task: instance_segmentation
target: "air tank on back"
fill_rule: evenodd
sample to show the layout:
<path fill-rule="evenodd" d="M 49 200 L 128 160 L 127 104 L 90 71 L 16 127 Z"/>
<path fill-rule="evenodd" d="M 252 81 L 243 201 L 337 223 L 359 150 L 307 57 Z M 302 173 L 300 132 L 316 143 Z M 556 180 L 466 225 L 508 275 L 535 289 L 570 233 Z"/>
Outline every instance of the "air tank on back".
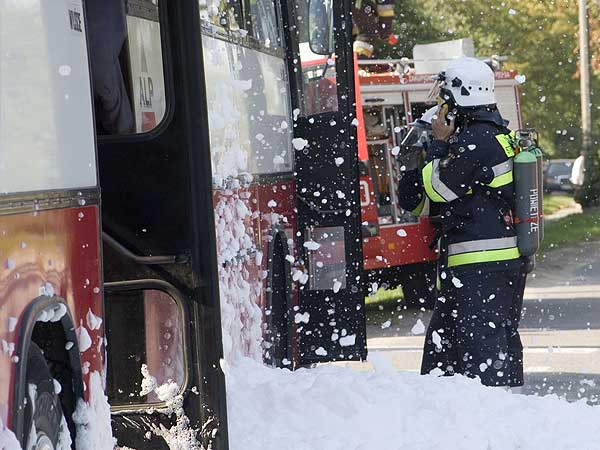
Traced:
<path fill-rule="evenodd" d="M 520 151 L 514 158 L 515 206 L 515 224 L 517 235 L 518 246 L 521 256 L 530 257 L 534 255 L 539 248 L 543 235 L 543 163 L 542 152 L 537 143 L 537 133 L 533 130 L 519 130 L 516 136 L 518 146 Z"/>

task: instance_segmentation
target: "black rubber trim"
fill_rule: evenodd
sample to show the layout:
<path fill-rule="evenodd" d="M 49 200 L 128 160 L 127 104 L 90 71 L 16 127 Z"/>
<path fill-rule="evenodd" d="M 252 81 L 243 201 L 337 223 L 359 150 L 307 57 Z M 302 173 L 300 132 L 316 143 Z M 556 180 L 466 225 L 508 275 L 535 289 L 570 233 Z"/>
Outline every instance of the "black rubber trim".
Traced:
<path fill-rule="evenodd" d="M 268 272 L 266 300 L 267 308 L 273 311 L 273 281 L 274 271 L 273 265 L 275 254 L 275 249 L 276 239 L 281 239 L 284 256 L 289 254 L 288 237 L 281 226 L 274 226 L 270 234 L 271 238 L 268 244 L 268 255 L 267 272 Z M 293 284 L 291 270 L 291 263 L 285 258 L 284 269 L 285 273 L 286 297 L 286 304 L 288 316 L 286 320 L 287 324 L 287 352 L 286 356 L 290 363 L 293 361 L 293 330 L 291 316 L 292 308 Z M 265 319 L 269 328 L 273 320 L 273 312 Z"/>
<path fill-rule="evenodd" d="M 5 215 L 26 212 L 32 212 L 56 209 L 61 209 L 91 205 L 97 205 L 100 201 L 100 193 L 99 188 L 93 187 L 94 188 L 76 189 L 54 190 L 28 192 L 0 195 L 0 215 Z"/>
<path fill-rule="evenodd" d="M 267 174 L 253 174 L 253 184 L 265 185 L 269 185 L 277 182 L 286 181 L 294 181 L 294 173 L 290 171 L 288 172 L 283 172 Z"/>
<path fill-rule="evenodd" d="M 22 447 L 26 444 L 22 441 L 24 422 L 24 408 L 22 408 L 26 392 L 26 379 L 27 359 L 33 330 L 41 313 L 46 310 L 62 304 L 66 307 L 66 312 L 59 321 L 61 325 L 67 341 L 77 343 L 78 341 L 75 330 L 75 325 L 68 306 L 62 298 L 58 297 L 41 296 L 34 299 L 27 307 L 22 316 L 16 354 L 18 358 L 15 369 L 15 383 L 12 408 L 13 414 L 12 428 L 14 433 L 18 438 Z M 73 387 L 74 401 L 73 410 L 75 410 L 78 399 L 84 399 L 83 379 L 78 345 L 73 345 L 67 352 L 69 356 L 69 361 L 73 375 Z M 72 436 L 73 442 L 76 436 Z"/>

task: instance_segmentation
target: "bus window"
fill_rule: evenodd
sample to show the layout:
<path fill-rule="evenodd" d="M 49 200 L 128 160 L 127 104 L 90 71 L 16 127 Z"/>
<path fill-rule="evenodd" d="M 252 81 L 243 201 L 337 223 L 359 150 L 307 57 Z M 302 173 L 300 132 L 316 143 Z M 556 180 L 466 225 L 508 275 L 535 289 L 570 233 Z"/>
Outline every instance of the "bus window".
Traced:
<path fill-rule="evenodd" d="M 211 25 L 230 30 L 235 31 L 240 29 L 241 8 L 239 2 L 236 0 L 199 0 L 200 16 L 201 20 Z"/>
<path fill-rule="evenodd" d="M 266 48 L 279 47 L 281 40 L 278 30 L 277 19 L 275 7 L 273 0 L 246 0 L 244 5 L 245 13 L 245 28 L 249 31 L 250 35 Z"/>
<path fill-rule="evenodd" d="M 216 31 L 229 31 L 238 32 L 235 36 L 245 41 L 255 41 L 259 48 L 270 49 L 281 47 L 281 37 L 278 26 L 278 22 L 275 4 L 273 0 L 199 0 L 200 18 L 206 28 Z"/>
<path fill-rule="evenodd" d="M 315 45 L 311 40 L 314 33 L 310 33 L 310 27 L 327 28 L 327 22 L 332 5 L 332 0 L 322 0 L 323 14 L 319 16 L 315 14 L 309 15 L 309 0 L 298 1 L 297 17 L 300 39 L 300 56 L 302 71 L 303 99 L 302 108 L 302 114 L 306 116 L 336 111 L 338 110 L 337 91 L 337 77 L 335 65 L 335 54 L 331 53 L 318 54 L 314 52 L 322 48 L 331 47 L 331 43 L 327 45 Z M 320 24 L 314 22 L 318 19 L 326 22 Z"/>
<path fill-rule="evenodd" d="M 16 1 L 0 3 L 0 185 L 1 194 L 92 187 L 96 185 L 95 148 L 85 32 L 82 3 L 75 1 L 64 3 L 61 13 L 55 2 L 26 2 Z"/>
<path fill-rule="evenodd" d="M 157 0 L 87 0 L 86 6 L 89 34 L 95 112 L 97 133 L 101 135 L 118 135 L 147 132 L 155 128 L 162 120 L 166 111 L 166 103 L 163 59 L 158 4 Z"/>
<path fill-rule="evenodd" d="M 175 382 L 180 389 L 184 389 L 186 381 L 186 365 L 183 333 L 184 331 L 182 308 L 168 293 L 156 289 L 138 289 L 127 291 L 113 291 L 107 290 L 105 302 L 105 312 L 107 331 L 111 339 L 110 345 L 121 350 L 108 352 L 108 394 L 111 405 L 118 406 L 161 403 L 154 392 L 141 393 L 142 381 L 141 368 L 145 363 L 149 374 L 155 378 L 158 386 L 168 382 Z M 125 378 L 124 373 L 132 375 Z"/>
<path fill-rule="evenodd" d="M 343 227 L 318 227 L 307 230 L 306 241 L 314 242 L 318 244 L 318 248 L 310 251 L 308 255 L 309 259 L 308 263 L 309 271 L 309 285 L 311 290 L 332 290 L 337 293 L 340 289 L 346 289 L 345 231 Z"/>
<path fill-rule="evenodd" d="M 204 69 L 207 82 L 206 93 L 207 97 L 212 164 L 215 186 L 222 186 L 224 182 L 248 173 L 252 175 L 267 175 L 292 171 L 293 163 L 291 118 L 292 114 L 286 59 L 281 47 L 276 43 L 279 32 L 275 4 L 270 0 L 249 0 L 248 7 L 250 12 L 248 25 L 251 29 L 241 45 L 237 37 L 232 34 L 215 33 L 204 24 L 202 42 L 205 60 Z"/>

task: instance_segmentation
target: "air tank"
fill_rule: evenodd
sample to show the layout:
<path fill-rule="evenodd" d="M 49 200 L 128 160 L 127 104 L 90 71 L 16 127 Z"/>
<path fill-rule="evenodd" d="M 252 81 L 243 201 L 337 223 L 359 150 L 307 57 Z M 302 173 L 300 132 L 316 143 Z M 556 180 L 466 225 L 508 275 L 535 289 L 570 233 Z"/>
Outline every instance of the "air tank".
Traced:
<path fill-rule="evenodd" d="M 521 256 L 529 257 L 535 254 L 539 248 L 540 242 L 540 219 L 542 208 L 540 190 L 540 178 L 538 172 L 538 158 L 536 154 L 528 149 L 522 149 L 514 159 L 515 210 L 514 219 L 517 235 L 517 243 Z"/>

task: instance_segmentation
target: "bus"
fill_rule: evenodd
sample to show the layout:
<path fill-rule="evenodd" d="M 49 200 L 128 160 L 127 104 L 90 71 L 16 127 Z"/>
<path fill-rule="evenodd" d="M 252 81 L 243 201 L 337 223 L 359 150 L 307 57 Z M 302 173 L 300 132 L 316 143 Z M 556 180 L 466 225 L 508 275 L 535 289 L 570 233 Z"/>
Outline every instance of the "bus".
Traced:
<path fill-rule="evenodd" d="M 421 163 L 419 154 L 400 146 L 409 123 L 419 118 L 431 105 L 426 104 L 426 98 L 431 87 L 433 74 L 417 73 L 408 60 L 373 60 L 359 61 L 358 74 L 360 94 L 357 102 L 362 111 L 364 125 L 359 147 L 361 166 L 361 197 L 365 280 L 371 285 L 371 292 L 382 286 L 403 286 L 405 306 L 432 308 L 435 302 L 435 292 L 438 256 L 436 243 L 435 218 L 426 209 L 419 218 L 398 206 L 397 193 L 399 176 L 403 167 L 414 167 Z M 517 72 L 497 70 L 495 74 L 498 108 L 512 129 L 520 129 L 522 125 L 519 88 L 516 80 Z M 445 62 L 435 61 L 442 69 Z"/>
<path fill-rule="evenodd" d="M 189 436 L 190 448 L 228 449 L 226 392 L 222 362 L 250 357 L 273 366 L 294 368 L 332 360 L 364 359 L 366 352 L 361 266 L 359 193 L 352 62 L 350 4 L 340 1 L 283 1 L 257 0 L 220 2 L 197 0 L 33 0 L 2 2 L 0 16 L 0 134 L 2 290 L 0 294 L 0 438 L 11 448 L 64 450 L 68 448 L 108 450 L 116 445 L 141 449 L 165 449 L 175 436 Z M 300 48 L 307 43 L 314 53 L 327 56 L 323 70 L 304 76 Z M 306 100 L 313 85 L 322 83 L 322 73 L 335 80 L 323 93 L 323 101 Z"/>

